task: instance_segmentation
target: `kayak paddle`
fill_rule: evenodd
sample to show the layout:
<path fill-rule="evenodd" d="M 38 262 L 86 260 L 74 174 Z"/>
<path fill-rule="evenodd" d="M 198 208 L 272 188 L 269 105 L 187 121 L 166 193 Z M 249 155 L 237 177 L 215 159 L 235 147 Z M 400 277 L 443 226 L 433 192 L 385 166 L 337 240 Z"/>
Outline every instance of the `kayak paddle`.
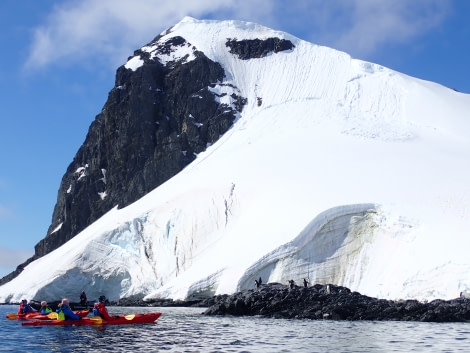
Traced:
<path fill-rule="evenodd" d="M 90 320 L 91 320 L 96 324 L 102 324 L 102 318 L 99 316 L 93 316 L 95 317 L 91 317 Z"/>
<path fill-rule="evenodd" d="M 48 314 L 47 315 L 48 318 L 57 320 L 58 318 L 58 314 L 56 312 L 52 312 Z"/>

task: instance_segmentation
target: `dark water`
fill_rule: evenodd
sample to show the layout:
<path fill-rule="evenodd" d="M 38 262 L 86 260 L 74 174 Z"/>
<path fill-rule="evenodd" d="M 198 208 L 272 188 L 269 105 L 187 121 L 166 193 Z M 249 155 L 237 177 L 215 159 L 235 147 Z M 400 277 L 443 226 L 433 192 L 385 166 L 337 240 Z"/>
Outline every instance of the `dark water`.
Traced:
<path fill-rule="evenodd" d="M 19 321 L 5 319 L 5 313 L 16 312 L 17 306 L 0 306 L 0 352 L 195 352 L 218 352 L 223 353 L 240 352 L 336 352 L 470 352 L 470 323 L 454 323 L 448 324 L 401 322 L 354 322 L 332 321 L 282 320 L 257 318 L 209 317 L 200 315 L 203 309 L 185 308 L 124 308 L 110 307 L 109 312 L 115 314 L 121 313 L 126 314 L 141 312 L 160 311 L 164 314 L 153 324 L 114 326 L 62 326 L 22 327 Z"/>

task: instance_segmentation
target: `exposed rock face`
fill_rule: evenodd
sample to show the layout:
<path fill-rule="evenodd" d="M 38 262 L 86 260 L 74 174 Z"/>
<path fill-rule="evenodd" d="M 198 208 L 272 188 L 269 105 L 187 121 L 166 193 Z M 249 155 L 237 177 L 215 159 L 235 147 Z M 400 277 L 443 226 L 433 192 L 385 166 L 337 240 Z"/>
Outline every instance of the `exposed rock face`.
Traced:
<path fill-rule="evenodd" d="M 117 71 L 116 86 L 109 94 L 106 104 L 91 126 L 85 141 L 74 158 L 62 180 L 48 236 L 36 245 L 36 255 L 41 256 L 61 245 L 100 217 L 114 206 L 124 207 L 134 202 L 176 174 L 195 159 L 196 154 L 202 152 L 229 129 L 238 112 L 227 105 L 218 103 L 214 93 L 209 89 L 218 82 L 222 82 L 225 75 L 221 65 L 210 60 L 201 52 L 195 52 L 196 59 L 185 63 L 171 63 L 164 65 L 157 60 L 150 59 L 148 53 L 139 50 L 135 53 L 146 63 L 135 71 L 121 67 Z M 182 37 L 175 37 L 161 46 L 162 54 L 177 46 L 188 45 Z M 240 112 L 244 98 L 235 97 Z M 53 231 L 60 225 L 60 229 Z"/>
<path fill-rule="evenodd" d="M 239 41 L 235 39 L 230 39 L 226 42 L 226 46 L 230 48 L 230 52 L 237 55 L 240 59 L 245 60 L 255 58 L 261 58 L 266 56 L 271 53 L 277 53 L 279 52 L 293 49 L 295 47 L 292 42 L 288 40 L 276 38 L 269 38 L 264 40 L 257 39 L 249 40 L 245 40 Z"/>
<path fill-rule="evenodd" d="M 470 320 L 470 300 L 463 298 L 448 301 L 437 300 L 427 303 L 423 303 L 416 300 L 394 301 L 368 297 L 356 292 L 351 292 L 348 288 L 332 285 L 316 285 L 304 288 L 296 286 L 292 288 L 279 284 L 262 285 L 258 290 L 251 290 L 230 295 L 215 296 L 210 303 L 210 307 L 205 311 L 204 315 L 225 315 L 246 316 L 259 315 L 267 317 L 284 318 L 314 319 L 353 320 L 385 320 L 443 322 L 457 322 Z"/>

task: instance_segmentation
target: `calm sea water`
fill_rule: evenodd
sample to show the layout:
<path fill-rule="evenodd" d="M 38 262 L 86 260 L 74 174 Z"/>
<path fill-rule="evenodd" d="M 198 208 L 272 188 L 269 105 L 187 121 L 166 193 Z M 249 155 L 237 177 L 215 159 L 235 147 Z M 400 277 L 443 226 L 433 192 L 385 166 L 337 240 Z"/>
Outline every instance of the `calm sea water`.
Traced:
<path fill-rule="evenodd" d="M 352 322 L 266 319 L 257 317 L 210 317 L 202 316 L 203 309 L 187 308 L 133 308 L 109 307 L 110 314 L 160 311 L 164 314 L 153 324 L 110 326 L 62 326 L 22 327 L 19 321 L 5 319 L 5 313 L 16 312 L 17 306 L 0 306 L 0 352 L 180 352 L 203 353 L 261 352 L 265 353 L 286 352 L 362 352 L 470 352 L 470 323 L 454 323 L 448 324 L 401 322 Z"/>

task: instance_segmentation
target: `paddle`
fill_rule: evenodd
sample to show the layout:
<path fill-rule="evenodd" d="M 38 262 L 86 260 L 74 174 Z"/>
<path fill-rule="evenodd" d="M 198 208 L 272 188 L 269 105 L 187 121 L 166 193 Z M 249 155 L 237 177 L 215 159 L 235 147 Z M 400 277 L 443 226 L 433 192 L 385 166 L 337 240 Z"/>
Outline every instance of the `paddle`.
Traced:
<path fill-rule="evenodd" d="M 93 321 L 94 324 L 102 324 L 102 320 L 103 321 L 101 317 L 99 316 L 93 316 L 95 317 L 91 317 L 90 320 Z"/>
<path fill-rule="evenodd" d="M 10 313 L 6 314 L 6 317 L 11 320 L 14 320 L 18 318 L 18 314 L 14 313 Z"/>
<path fill-rule="evenodd" d="M 47 315 L 48 318 L 57 320 L 58 318 L 58 316 L 57 312 L 52 312 L 48 314 Z"/>

